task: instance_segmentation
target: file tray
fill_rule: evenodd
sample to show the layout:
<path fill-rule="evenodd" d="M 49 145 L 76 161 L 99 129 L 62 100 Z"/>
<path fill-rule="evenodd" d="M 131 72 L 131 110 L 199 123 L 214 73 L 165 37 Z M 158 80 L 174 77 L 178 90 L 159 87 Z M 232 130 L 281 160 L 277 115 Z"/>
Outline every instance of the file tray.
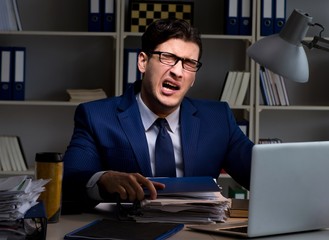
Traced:
<path fill-rule="evenodd" d="M 45 209 L 43 202 L 38 202 L 38 204 L 29 209 L 26 213 L 24 217 L 23 226 L 26 231 L 26 240 L 46 240 L 47 226 L 47 219 Z"/>

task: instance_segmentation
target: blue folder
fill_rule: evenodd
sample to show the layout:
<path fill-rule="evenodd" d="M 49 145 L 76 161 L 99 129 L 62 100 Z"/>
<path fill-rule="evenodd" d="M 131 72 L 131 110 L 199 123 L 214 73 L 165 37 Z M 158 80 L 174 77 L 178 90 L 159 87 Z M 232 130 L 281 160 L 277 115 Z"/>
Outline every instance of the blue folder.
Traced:
<path fill-rule="evenodd" d="M 199 177 L 168 177 L 161 178 L 163 177 L 155 178 L 148 178 L 152 181 L 159 182 L 165 184 L 165 188 L 161 190 L 157 190 L 157 192 L 158 196 L 165 195 L 180 194 L 198 192 L 217 192 L 221 191 L 221 189 L 217 184 L 212 177 L 205 176 L 201 176 Z M 146 196 L 149 192 L 146 188 L 145 191 Z"/>
<path fill-rule="evenodd" d="M 266 36 L 270 35 L 274 33 L 273 26 L 274 17 L 273 16 L 273 0 L 261 0 L 261 27 L 260 25 L 261 31 L 261 36 Z"/>
<path fill-rule="evenodd" d="M 102 8 L 103 8 L 102 4 L 102 0 L 89 0 L 89 4 L 88 21 L 88 31 L 93 32 L 101 32 L 102 30 Z"/>
<path fill-rule="evenodd" d="M 13 50 L 13 63 L 12 84 L 12 99 L 15 100 L 24 100 L 25 98 L 25 58 L 26 60 L 25 53 L 26 51 L 24 47 L 14 47 Z"/>
<path fill-rule="evenodd" d="M 242 35 L 251 35 L 252 27 L 252 1 L 250 0 L 239 0 L 239 21 L 238 19 L 239 25 L 239 34 Z"/>
<path fill-rule="evenodd" d="M 115 0 L 105 0 L 104 5 L 104 10 L 102 19 L 103 23 L 103 31 L 106 32 L 114 32 L 115 30 Z"/>
<path fill-rule="evenodd" d="M 232 35 L 239 35 L 239 11 L 239 0 L 225 0 L 225 34 Z"/>
<path fill-rule="evenodd" d="M 159 223 L 155 222 L 147 223 L 140 223 L 133 221 L 124 221 L 108 219 L 98 219 L 76 230 L 65 235 L 63 239 L 105 239 L 128 240 L 161 240 L 166 239 L 176 233 L 183 229 L 184 224 L 170 223 Z"/>
<path fill-rule="evenodd" d="M 274 6 L 275 6 L 273 10 L 274 10 L 274 33 L 279 33 L 283 27 L 286 21 L 286 0 L 274 0 L 275 4 Z"/>
<path fill-rule="evenodd" d="M 12 76 L 13 70 L 12 72 L 13 64 L 13 57 L 12 48 L 8 47 L 0 47 L 0 100 L 11 100 L 12 98 Z"/>

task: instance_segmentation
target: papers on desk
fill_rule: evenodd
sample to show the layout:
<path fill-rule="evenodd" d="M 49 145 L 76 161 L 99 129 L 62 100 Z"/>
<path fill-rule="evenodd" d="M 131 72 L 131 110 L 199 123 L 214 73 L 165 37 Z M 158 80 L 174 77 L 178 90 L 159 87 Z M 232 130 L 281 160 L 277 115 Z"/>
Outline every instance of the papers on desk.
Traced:
<path fill-rule="evenodd" d="M 141 208 L 142 216 L 132 216 L 138 222 L 170 222 L 190 224 L 205 224 L 218 222 L 222 222 L 226 220 L 226 216 L 225 212 L 229 206 L 229 201 L 218 192 L 211 192 L 213 193 L 201 194 L 197 193 L 183 196 L 161 196 L 154 200 L 145 200 L 141 202 Z"/>
<path fill-rule="evenodd" d="M 25 214 L 29 209 L 37 204 L 37 200 L 39 196 L 44 190 L 44 185 L 50 181 L 41 179 L 37 180 L 33 180 L 24 174 L 19 176 L 13 176 L 5 178 L 0 178 L 0 221 L 14 221 L 24 217 Z"/>
<path fill-rule="evenodd" d="M 158 191 L 158 198 L 154 200 L 150 200 L 146 199 L 141 202 L 141 215 L 132 216 L 132 218 L 138 222 L 170 222 L 190 224 L 203 224 L 226 221 L 226 217 L 225 213 L 230 205 L 230 201 L 220 193 L 220 188 L 211 177 L 185 177 L 183 178 L 153 178 L 152 181 L 162 182 L 166 185 L 165 189 Z"/>

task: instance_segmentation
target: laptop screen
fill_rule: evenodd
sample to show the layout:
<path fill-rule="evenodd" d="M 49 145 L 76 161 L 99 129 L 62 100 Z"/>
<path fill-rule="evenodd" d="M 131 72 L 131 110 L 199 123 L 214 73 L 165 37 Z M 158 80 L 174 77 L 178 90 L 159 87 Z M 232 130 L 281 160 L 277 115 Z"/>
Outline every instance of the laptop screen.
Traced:
<path fill-rule="evenodd" d="M 253 149 L 252 158 L 252 165 L 250 195 L 248 234 L 252 236 L 259 235 L 266 235 L 292 232 L 310 230 L 329 227 L 329 207 L 328 203 L 329 195 L 328 187 L 329 179 L 329 141 L 321 142 L 301 142 L 297 143 L 263 144 L 255 145 Z"/>

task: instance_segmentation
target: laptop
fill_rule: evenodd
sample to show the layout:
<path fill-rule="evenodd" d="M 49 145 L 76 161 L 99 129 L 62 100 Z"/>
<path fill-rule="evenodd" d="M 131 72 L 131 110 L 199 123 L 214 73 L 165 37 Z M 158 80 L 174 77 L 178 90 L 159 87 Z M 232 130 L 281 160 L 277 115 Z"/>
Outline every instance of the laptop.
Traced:
<path fill-rule="evenodd" d="M 250 187 L 248 220 L 242 224 L 238 223 L 232 224 L 220 224 L 197 226 L 189 226 L 190 229 L 211 233 L 224 234 L 232 234 L 236 236 L 253 237 L 257 237 L 307 231 L 321 229 L 329 227 L 329 192 L 328 188 L 329 182 L 329 141 L 320 141 L 318 142 L 305 142 L 270 144 L 258 144 L 253 147 L 252 156 L 251 183 Z"/>

